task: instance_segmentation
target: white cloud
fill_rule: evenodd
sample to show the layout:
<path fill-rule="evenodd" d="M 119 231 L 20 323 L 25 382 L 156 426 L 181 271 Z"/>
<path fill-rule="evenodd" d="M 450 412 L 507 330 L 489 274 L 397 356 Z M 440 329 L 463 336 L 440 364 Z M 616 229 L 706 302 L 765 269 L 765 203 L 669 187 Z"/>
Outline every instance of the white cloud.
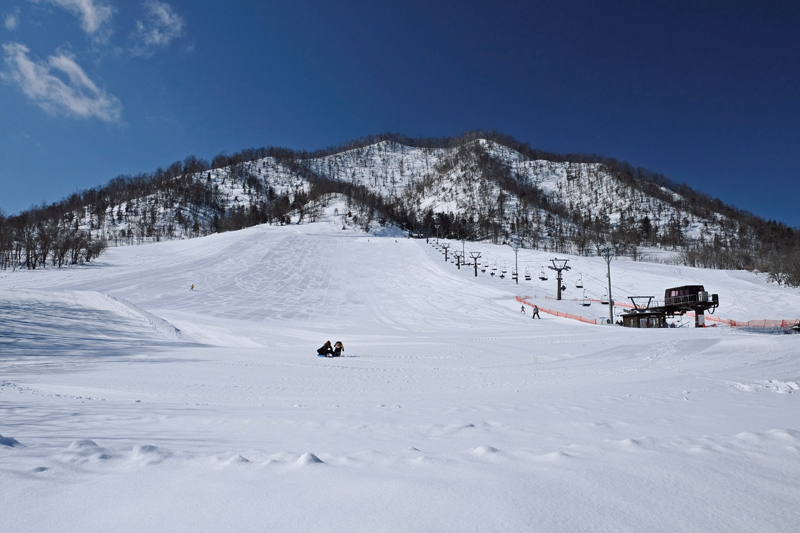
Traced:
<path fill-rule="evenodd" d="M 20 10 L 19 7 L 16 7 L 13 13 L 8 14 L 4 16 L 4 24 L 7 30 L 12 31 L 16 29 L 19 25 Z"/>
<path fill-rule="evenodd" d="M 28 0 L 34 3 L 47 3 L 64 9 L 80 18 L 81 22 L 81 26 L 85 33 L 92 35 L 98 38 L 104 38 L 105 34 L 111 30 L 106 27 L 110 22 L 114 12 L 112 7 L 100 1 L 94 0 Z"/>
<path fill-rule="evenodd" d="M 185 25 L 183 18 L 175 12 L 169 4 L 157 1 L 151 1 L 144 4 L 148 16 L 146 22 L 136 21 L 137 30 L 131 35 L 135 43 L 131 51 L 134 55 L 149 56 L 153 54 L 157 48 L 166 46 L 172 41 L 180 36 Z"/>
<path fill-rule="evenodd" d="M 107 122 L 119 122 L 122 111 L 121 102 L 114 96 L 109 94 L 94 83 L 72 57 L 62 53 L 48 58 L 47 62 L 35 62 L 29 58 L 29 50 L 25 45 L 17 43 L 7 43 L 3 45 L 5 63 L 10 70 L 1 74 L 3 78 L 19 85 L 26 96 L 46 111 L 55 114 L 73 115 L 84 118 L 95 117 Z M 55 74 L 60 73 L 65 80 Z"/>

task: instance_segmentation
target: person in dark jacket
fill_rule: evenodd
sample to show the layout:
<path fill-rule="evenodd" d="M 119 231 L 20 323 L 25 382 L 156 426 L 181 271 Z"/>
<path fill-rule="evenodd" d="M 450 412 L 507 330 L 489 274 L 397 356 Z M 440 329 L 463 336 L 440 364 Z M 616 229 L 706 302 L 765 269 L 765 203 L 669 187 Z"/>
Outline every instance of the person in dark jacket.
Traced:
<path fill-rule="evenodd" d="M 534 307 L 532 315 L 532 319 L 540 319 L 539 313 L 539 309 L 537 305 L 534 305 Z"/>
<path fill-rule="evenodd" d="M 333 357 L 339 357 L 343 351 L 344 349 L 343 345 L 341 341 L 337 341 L 334 345 Z"/>
<path fill-rule="evenodd" d="M 333 353 L 333 349 L 331 345 L 331 342 L 328 340 L 322 347 L 317 350 L 318 354 L 319 355 L 323 355 L 327 357 L 331 357 Z"/>

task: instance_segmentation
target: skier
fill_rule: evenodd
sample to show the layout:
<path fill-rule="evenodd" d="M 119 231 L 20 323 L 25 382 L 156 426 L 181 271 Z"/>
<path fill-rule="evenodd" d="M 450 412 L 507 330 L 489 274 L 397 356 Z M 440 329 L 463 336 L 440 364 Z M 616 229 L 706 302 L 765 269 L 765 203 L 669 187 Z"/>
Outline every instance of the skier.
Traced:
<path fill-rule="evenodd" d="M 343 345 L 341 341 L 338 341 L 334 344 L 333 357 L 339 357 L 344 350 L 344 349 Z"/>
<path fill-rule="evenodd" d="M 331 342 L 328 340 L 322 347 L 317 350 L 318 355 L 329 357 L 332 357 L 333 351 L 332 347 L 331 346 Z"/>
<path fill-rule="evenodd" d="M 194 285 L 192 284 L 190 288 L 191 291 L 195 290 L 194 289 Z"/>
<path fill-rule="evenodd" d="M 540 319 L 539 313 L 539 309 L 537 305 L 534 305 L 532 316 L 532 320 L 533 318 L 537 318 Z"/>
<path fill-rule="evenodd" d="M 521 307 L 521 311 L 519 311 L 523 314 L 526 314 L 526 312 L 524 304 Z"/>

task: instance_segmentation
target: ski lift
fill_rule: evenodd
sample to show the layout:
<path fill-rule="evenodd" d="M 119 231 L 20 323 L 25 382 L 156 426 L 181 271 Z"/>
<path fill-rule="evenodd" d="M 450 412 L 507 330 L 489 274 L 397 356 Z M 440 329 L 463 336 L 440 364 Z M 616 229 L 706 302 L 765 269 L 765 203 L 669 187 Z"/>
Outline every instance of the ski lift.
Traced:
<path fill-rule="evenodd" d="M 601 304 L 608 304 L 609 302 L 608 292 L 606 291 L 600 301 Z"/>
<path fill-rule="evenodd" d="M 505 274 L 504 271 L 501 271 L 500 278 L 503 279 L 505 278 Z"/>
<path fill-rule="evenodd" d="M 583 289 L 583 295 L 582 306 L 587 307 L 589 307 L 591 304 L 591 300 L 586 298 L 586 289 Z"/>
<path fill-rule="evenodd" d="M 576 283 L 576 288 L 583 288 L 582 278 L 582 274 L 580 274 L 579 277 L 578 281 Z"/>
<path fill-rule="evenodd" d="M 512 269 L 512 278 L 513 280 L 517 280 L 518 278 L 518 274 L 516 269 Z"/>
<path fill-rule="evenodd" d="M 482 273 L 485 273 L 489 265 L 488 266 L 488 261 L 482 265 L 481 270 Z"/>
<path fill-rule="evenodd" d="M 495 261 L 492 266 L 492 271 L 496 271 L 497 269 L 497 264 Z"/>
<path fill-rule="evenodd" d="M 525 274 L 525 279 L 526 281 L 530 281 L 531 279 L 530 271 L 529 267 L 526 267 Z"/>
<path fill-rule="evenodd" d="M 565 292 L 567 288 L 566 284 L 565 284 L 561 286 L 561 291 L 564 292 Z"/>
<path fill-rule="evenodd" d="M 506 274 L 507 273 L 507 269 L 505 263 L 504 264 L 504 265 L 501 271 L 502 274 Z"/>
<path fill-rule="evenodd" d="M 540 280 L 544 281 L 548 280 L 548 277 L 546 272 L 545 271 L 543 266 L 542 265 L 541 270 L 539 277 Z"/>

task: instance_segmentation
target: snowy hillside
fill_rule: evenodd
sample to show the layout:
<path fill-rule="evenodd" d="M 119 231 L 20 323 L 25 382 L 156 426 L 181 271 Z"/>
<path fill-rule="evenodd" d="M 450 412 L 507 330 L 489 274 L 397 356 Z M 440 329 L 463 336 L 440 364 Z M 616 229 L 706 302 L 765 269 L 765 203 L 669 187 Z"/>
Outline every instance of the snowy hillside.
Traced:
<path fill-rule="evenodd" d="M 451 264 L 432 244 L 387 227 L 369 234 L 351 225 L 342 231 L 343 201 L 318 208 L 315 223 L 264 225 L 192 239 L 113 248 L 80 268 L 0 271 L 0 476 L 4 481 L 0 525 L 6 531 L 455 531 L 653 531 L 793 531 L 800 517 L 800 365 L 797 335 L 766 335 L 728 327 L 641 330 L 592 325 L 543 313 L 540 321 L 520 312 L 519 296 L 555 311 L 602 317 L 604 305 L 582 306 L 575 283 L 580 275 L 588 296 L 602 297 L 607 266 L 601 258 L 558 254 L 570 260 L 565 300 L 556 303 L 554 276 L 543 282 L 535 275 L 556 253 L 529 249 L 519 251 L 520 270 L 534 272 L 530 281 L 490 276 L 492 264 L 512 270 L 515 258 L 510 246 L 465 242 L 463 246 L 489 262 L 487 273 Z M 676 284 L 701 283 L 720 297 L 719 317 L 736 319 L 799 318 L 800 291 L 767 282 L 766 275 L 636 262 L 623 257 L 611 263 L 614 298 L 659 293 Z M 343 358 L 318 358 L 314 352 L 327 340 L 344 342 Z M 463 243 L 450 239 L 451 252 Z"/>
<path fill-rule="evenodd" d="M 693 266 L 767 271 L 772 281 L 800 287 L 800 233 L 778 223 L 764 221 L 651 172 L 597 156 L 562 156 L 535 151 L 499 135 L 473 135 L 433 142 L 375 139 L 313 154 L 275 148 L 247 150 L 232 156 L 218 155 L 210 164 L 192 156 L 150 174 L 117 177 L 104 187 L 77 193 L 64 201 L 7 219 L 0 217 L 0 269 L 67 265 L 89 261 L 108 247 L 196 237 L 263 224 L 313 223 L 330 204 L 345 202 L 338 219 L 342 227 L 367 231 L 401 227 L 416 235 L 432 235 L 498 244 L 515 238 L 526 249 L 592 256 L 602 244 L 613 244 L 619 254 L 637 259 L 653 250 L 666 261 Z"/>
<path fill-rule="evenodd" d="M 91 210 L 79 214 L 75 225 L 114 245 L 136 243 L 204 234 L 214 231 L 213 216 L 264 208 L 283 196 L 296 222 L 301 212 L 313 221 L 319 205 L 304 205 L 311 188 L 308 178 L 299 168 L 316 176 L 363 187 L 407 212 L 421 216 L 429 210 L 434 214 L 442 213 L 492 225 L 495 231 L 484 236 L 496 242 L 515 234 L 528 241 L 531 247 L 574 252 L 589 251 L 598 238 L 574 242 L 583 222 L 597 225 L 600 232 L 609 233 L 627 220 L 632 228 L 647 218 L 653 243 L 659 234 L 673 240 L 676 245 L 722 234 L 725 217 L 701 218 L 622 182 L 600 164 L 590 164 L 531 160 L 514 150 L 488 140 L 477 140 L 457 148 L 445 149 L 416 148 L 388 141 L 323 157 L 302 160 L 293 168 L 284 160 L 272 157 L 263 158 L 233 166 L 198 172 L 187 177 L 189 182 L 211 192 L 214 208 L 198 209 L 187 196 L 181 199 L 164 190 L 115 205 L 112 201 L 99 212 Z M 510 179 L 526 190 L 540 191 L 547 202 L 545 206 L 528 204 L 486 172 L 487 160 L 506 168 Z M 677 204 L 683 200 L 680 195 L 662 190 Z M 727 221 L 729 229 L 737 226 Z"/>

